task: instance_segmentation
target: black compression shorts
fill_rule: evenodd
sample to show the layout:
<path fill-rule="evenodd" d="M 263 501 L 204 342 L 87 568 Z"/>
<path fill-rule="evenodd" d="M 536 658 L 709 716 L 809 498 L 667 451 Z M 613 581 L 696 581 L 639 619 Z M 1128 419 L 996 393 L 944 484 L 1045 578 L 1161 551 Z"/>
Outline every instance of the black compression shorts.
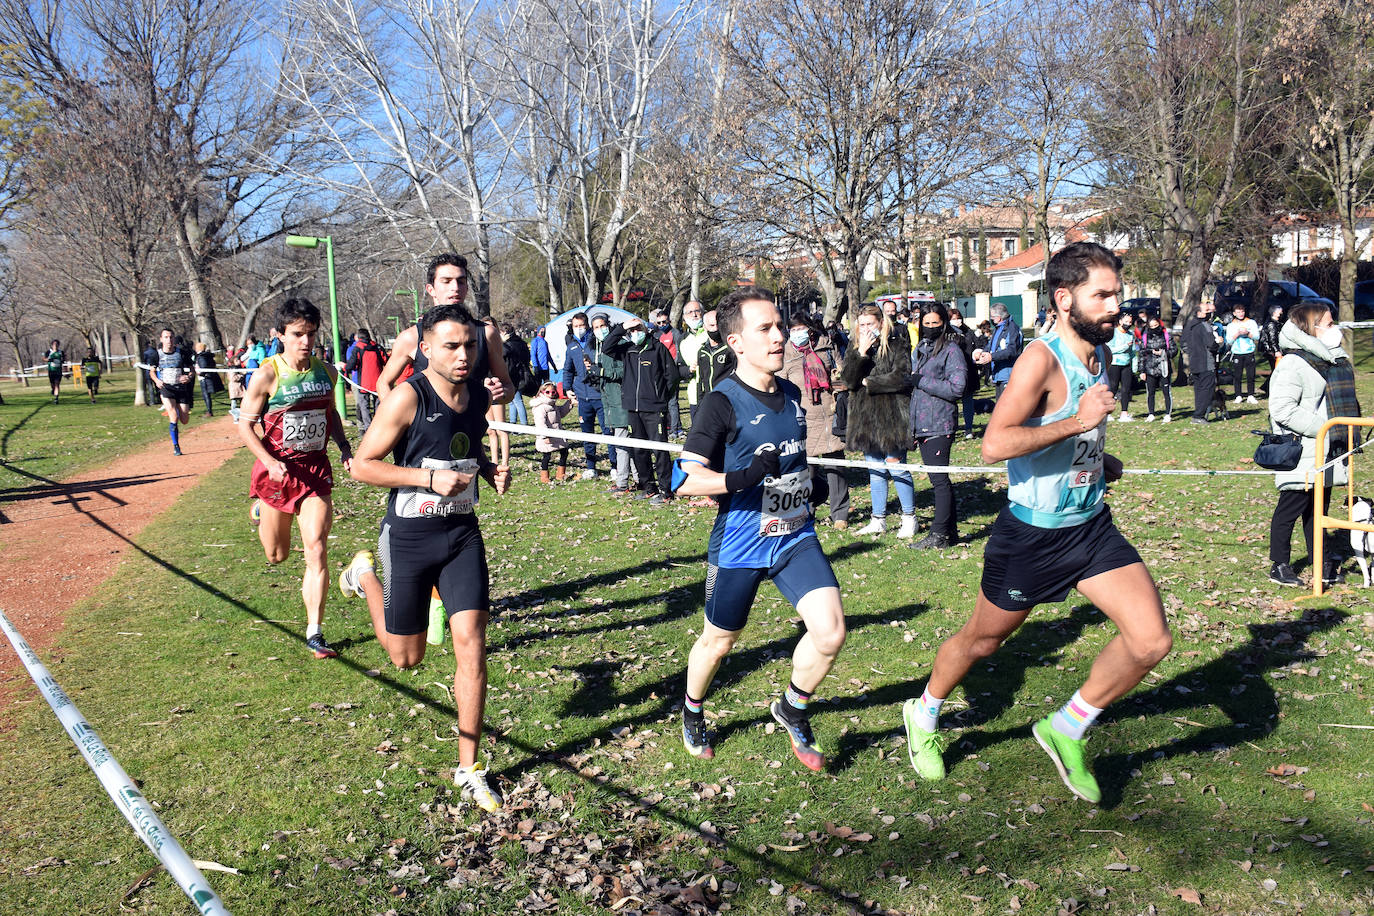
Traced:
<path fill-rule="evenodd" d="M 383 523 L 379 540 L 379 553 L 383 575 L 386 632 L 395 635 L 409 636 L 425 632 L 429 622 L 429 602 L 433 588 L 437 587 L 448 614 L 471 610 L 489 611 L 489 575 L 483 539 L 476 523 L 447 527 L 440 525 L 406 526 L 388 520 Z"/>

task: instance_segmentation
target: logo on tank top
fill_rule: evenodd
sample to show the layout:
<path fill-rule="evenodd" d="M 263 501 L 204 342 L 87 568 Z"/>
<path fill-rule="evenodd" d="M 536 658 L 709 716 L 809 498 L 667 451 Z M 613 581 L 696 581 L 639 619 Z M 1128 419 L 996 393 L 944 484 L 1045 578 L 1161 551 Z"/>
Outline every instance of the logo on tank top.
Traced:
<path fill-rule="evenodd" d="M 457 459 L 466 458 L 469 452 L 470 444 L 469 436 L 464 432 L 458 432 L 453 435 L 450 444 L 450 453 L 453 458 Z"/>

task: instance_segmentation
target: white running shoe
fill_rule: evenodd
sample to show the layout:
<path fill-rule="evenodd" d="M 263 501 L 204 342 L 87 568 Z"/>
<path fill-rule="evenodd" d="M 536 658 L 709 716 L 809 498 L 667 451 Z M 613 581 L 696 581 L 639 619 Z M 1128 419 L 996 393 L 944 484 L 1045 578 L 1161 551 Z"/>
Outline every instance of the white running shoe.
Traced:
<path fill-rule="evenodd" d="M 858 535 L 873 535 L 885 533 L 885 517 L 881 516 L 877 516 L 872 518 L 869 524 L 855 532 Z"/>
<path fill-rule="evenodd" d="M 1241 395 L 1237 395 L 1232 402 L 1235 404 L 1241 404 L 1243 400 Z"/>
<path fill-rule="evenodd" d="M 917 520 L 915 514 L 911 515 L 902 515 L 899 524 L 899 529 L 896 536 L 902 539 L 910 539 L 914 537 L 917 529 Z"/>
<path fill-rule="evenodd" d="M 345 597 L 353 598 L 361 595 L 360 577 L 367 572 L 375 572 L 374 554 L 368 550 L 361 550 L 356 553 L 350 562 L 340 573 L 338 582 L 341 591 Z"/>
<path fill-rule="evenodd" d="M 1118 418 L 1118 422 L 1124 423 L 1133 422 L 1134 418 L 1130 414 L 1126 412 L 1122 412 Z"/>
<path fill-rule="evenodd" d="M 470 768 L 456 767 L 454 773 L 455 784 L 461 789 L 461 795 L 464 800 L 472 801 L 488 813 L 494 813 L 502 807 L 503 802 L 501 796 L 488 785 L 485 770 L 481 763 L 474 763 Z"/>
<path fill-rule="evenodd" d="M 1259 402 L 1255 396 L 1252 395 L 1247 397 L 1246 402 L 1251 405 L 1257 405 Z"/>
<path fill-rule="evenodd" d="M 1153 422 L 1156 418 L 1154 414 L 1151 413 L 1144 416 L 1143 419 L 1144 422 Z"/>
<path fill-rule="evenodd" d="M 596 473 L 594 469 L 588 468 L 581 472 L 580 479 L 585 480 L 590 480 L 596 478 Z"/>
<path fill-rule="evenodd" d="M 1170 414 L 1163 414 L 1161 421 L 1163 423 L 1171 423 L 1172 418 Z"/>

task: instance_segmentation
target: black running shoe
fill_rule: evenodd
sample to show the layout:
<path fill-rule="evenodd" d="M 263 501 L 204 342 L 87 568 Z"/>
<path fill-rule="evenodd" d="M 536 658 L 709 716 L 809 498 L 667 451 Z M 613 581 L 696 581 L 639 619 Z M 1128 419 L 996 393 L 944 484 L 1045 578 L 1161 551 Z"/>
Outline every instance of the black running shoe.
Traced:
<path fill-rule="evenodd" d="M 317 634 L 307 638 L 306 643 L 308 648 L 312 650 L 317 659 L 333 658 L 338 656 L 338 652 L 331 647 L 325 640 L 322 634 Z"/>
<path fill-rule="evenodd" d="M 704 759 L 713 759 L 714 753 L 704 716 L 690 716 L 683 714 L 683 743 L 685 748 L 692 756 Z"/>
<path fill-rule="evenodd" d="M 174 445 L 173 452 L 174 456 L 182 456 L 182 451 L 178 445 Z"/>

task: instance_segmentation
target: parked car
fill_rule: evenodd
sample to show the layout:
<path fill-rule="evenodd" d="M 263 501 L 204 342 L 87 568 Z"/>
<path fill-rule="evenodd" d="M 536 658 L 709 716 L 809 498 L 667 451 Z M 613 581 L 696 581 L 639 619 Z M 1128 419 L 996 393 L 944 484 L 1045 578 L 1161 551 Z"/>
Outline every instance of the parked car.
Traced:
<path fill-rule="evenodd" d="M 1253 317 L 1258 317 L 1257 298 L 1259 290 L 1258 281 L 1229 281 L 1216 283 L 1215 304 L 1217 313 L 1228 313 L 1237 305 L 1244 305 Z M 1309 287 L 1298 282 L 1282 280 L 1268 280 L 1268 307 L 1281 306 L 1285 311 L 1302 302 L 1316 302 L 1335 309 L 1332 300 L 1319 295 Z"/>

